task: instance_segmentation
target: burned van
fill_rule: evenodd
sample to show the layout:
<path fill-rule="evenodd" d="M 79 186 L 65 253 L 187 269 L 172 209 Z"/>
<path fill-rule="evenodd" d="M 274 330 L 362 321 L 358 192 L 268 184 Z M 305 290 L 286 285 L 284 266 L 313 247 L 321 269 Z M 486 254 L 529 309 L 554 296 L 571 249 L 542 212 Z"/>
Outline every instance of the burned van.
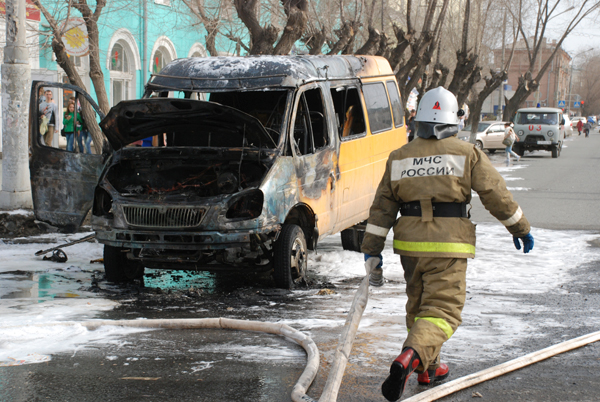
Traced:
<path fill-rule="evenodd" d="M 385 58 L 366 56 L 255 56 L 177 59 L 149 79 L 142 99 L 118 102 L 104 117 L 90 97 L 82 89 L 66 84 L 34 82 L 32 87 L 30 132 L 32 148 L 30 164 L 34 207 L 37 218 L 65 231 L 76 231 L 91 208 L 91 222 L 98 241 L 104 244 L 104 263 L 107 280 L 119 282 L 142 277 L 145 267 L 207 271 L 232 270 L 271 270 L 277 287 L 289 288 L 305 279 L 308 253 L 323 237 L 341 232 L 344 248 L 359 251 L 366 218 L 390 152 L 406 143 L 403 112 L 395 76 Z M 74 138 L 82 138 L 84 131 L 104 141 L 101 152 L 86 153 L 86 145 L 67 140 L 67 150 L 48 139 L 39 97 L 48 88 L 70 99 L 69 104 L 64 101 L 55 125 L 73 129 Z M 64 129 L 55 126 L 55 136 Z M 142 141 L 152 146 L 138 146 Z"/>

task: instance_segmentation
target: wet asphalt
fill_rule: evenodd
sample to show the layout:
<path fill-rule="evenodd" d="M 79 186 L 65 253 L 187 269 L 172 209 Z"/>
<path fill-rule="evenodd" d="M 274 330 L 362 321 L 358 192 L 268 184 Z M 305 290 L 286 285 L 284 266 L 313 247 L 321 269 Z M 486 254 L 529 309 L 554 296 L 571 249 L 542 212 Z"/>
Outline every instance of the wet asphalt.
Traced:
<path fill-rule="evenodd" d="M 304 368 L 303 349 L 285 338 L 267 334 L 222 330 L 163 330 L 138 333 L 112 345 L 53 355 L 49 363 L 0 368 L 0 401 L 289 401 L 292 388 Z M 120 301 L 120 307 L 99 316 L 106 319 L 227 317 L 271 321 L 284 317 L 291 319 L 309 317 L 324 309 L 329 300 L 309 298 L 302 294 L 277 290 L 267 275 L 253 275 L 246 277 L 184 274 L 176 271 L 169 274 L 146 275 L 144 282 L 122 287 L 111 286 L 99 279 L 96 291 L 104 297 Z M 526 156 L 519 163 L 529 165 L 514 175 L 524 179 L 508 185 L 530 189 L 513 193 L 534 227 L 598 230 L 596 207 L 600 189 L 595 173 L 599 167 L 600 134 L 595 131 L 590 138 L 571 138 L 559 159 L 552 159 L 549 152 Z M 446 397 L 441 401 L 600 401 L 600 342 L 556 357 Z M 512 345 L 526 354 L 578 336 L 600 330 L 595 324 L 600 304 L 600 261 L 578 267 L 571 275 L 573 279 L 559 291 L 525 295 L 507 290 L 507 296 L 519 297 L 524 307 L 522 315 L 532 324 L 539 327 L 536 337 Z M 369 340 L 378 334 L 360 333 L 352 353 L 360 359 L 351 358 L 338 397 L 339 401 L 385 401 L 378 390 L 390 367 L 368 349 Z M 321 353 L 321 368 L 308 394 L 317 400 L 321 394 L 339 334 L 339 327 L 314 329 L 310 332 Z M 496 360 L 483 362 L 473 361 L 452 364 L 450 379 L 455 379 L 512 359 L 507 351 L 499 350 Z M 335 302 L 348 307 L 359 280 L 351 280 L 334 287 L 321 277 L 314 276 L 308 289 L 333 288 L 341 300 Z M 481 205 L 474 201 L 473 221 L 494 221 Z M 404 394 L 405 398 L 427 389 L 411 378 Z M 264 351 L 256 345 L 269 346 L 268 350 L 281 350 L 287 356 L 259 356 Z M 493 163 L 501 165 L 504 155 L 490 155 Z M 257 359 L 242 358 L 257 352 Z M 600 242 L 591 242 L 589 247 L 600 247 Z M 101 278 L 100 271 L 89 276 Z"/>

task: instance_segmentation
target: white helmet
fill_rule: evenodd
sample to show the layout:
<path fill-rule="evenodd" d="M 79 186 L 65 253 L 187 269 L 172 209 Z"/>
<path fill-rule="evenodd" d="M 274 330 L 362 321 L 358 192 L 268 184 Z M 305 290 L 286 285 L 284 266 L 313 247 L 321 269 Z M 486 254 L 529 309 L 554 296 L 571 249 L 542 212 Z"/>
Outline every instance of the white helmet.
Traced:
<path fill-rule="evenodd" d="M 440 86 L 425 93 L 419 103 L 415 121 L 428 122 L 438 124 L 448 124 L 459 125 L 459 110 L 457 100 L 453 93 Z"/>

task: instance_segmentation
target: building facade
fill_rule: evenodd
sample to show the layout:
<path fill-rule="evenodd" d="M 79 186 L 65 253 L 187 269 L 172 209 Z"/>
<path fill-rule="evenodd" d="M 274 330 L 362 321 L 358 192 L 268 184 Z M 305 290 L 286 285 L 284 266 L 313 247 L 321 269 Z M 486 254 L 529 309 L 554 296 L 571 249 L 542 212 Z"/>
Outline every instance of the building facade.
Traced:
<path fill-rule="evenodd" d="M 538 103 L 544 107 L 562 107 L 563 102 L 569 103 L 569 89 L 570 67 L 571 58 L 568 53 L 561 48 L 559 48 L 551 62 L 550 66 L 541 78 L 538 90 L 533 92 L 520 107 L 535 107 Z M 509 70 L 505 95 L 509 100 L 517 87 L 519 78 L 528 71 L 530 63 L 529 60 L 529 53 L 525 45 L 525 43 L 522 39 L 517 43 Z M 538 57 L 531 75 L 535 77 L 540 69 L 551 56 L 557 46 L 557 40 L 549 41 L 543 37 Z M 496 68 L 500 68 L 502 57 L 502 49 L 494 49 L 494 57 Z M 512 46 L 506 45 L 507 53 Z"/>

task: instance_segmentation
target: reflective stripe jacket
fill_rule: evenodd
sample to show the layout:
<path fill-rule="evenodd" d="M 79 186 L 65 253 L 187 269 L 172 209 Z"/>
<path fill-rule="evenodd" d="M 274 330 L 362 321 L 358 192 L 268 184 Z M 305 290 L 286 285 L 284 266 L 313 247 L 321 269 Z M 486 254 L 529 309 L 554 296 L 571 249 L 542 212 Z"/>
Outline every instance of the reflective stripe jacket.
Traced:
<path fill-rule="evenodd" d="M 416 257 L 473 258 L 475 253 L 475 226 L 468 218 L 448 217 L 433 217 L 432 203 L 440 202 L 469 203 L 471 199 L 471 188 L 477 192 L 485 208 L 505 226 L 512 235 L 522 237 L 529 233 L 530 225 L 507 188 L 504 180 L 483 152 L 453 136 L 441 140 L 417 138 L 389 155 L 384 175 L 379 185 L 371 208 L 362 248 L 363 253 L 377 255 L 383 250 L 385 238 L 390 228 L 394 227 L 394 253 Z M 398 216 L 401 203 L 420 201 L 422 216 Z"/>

